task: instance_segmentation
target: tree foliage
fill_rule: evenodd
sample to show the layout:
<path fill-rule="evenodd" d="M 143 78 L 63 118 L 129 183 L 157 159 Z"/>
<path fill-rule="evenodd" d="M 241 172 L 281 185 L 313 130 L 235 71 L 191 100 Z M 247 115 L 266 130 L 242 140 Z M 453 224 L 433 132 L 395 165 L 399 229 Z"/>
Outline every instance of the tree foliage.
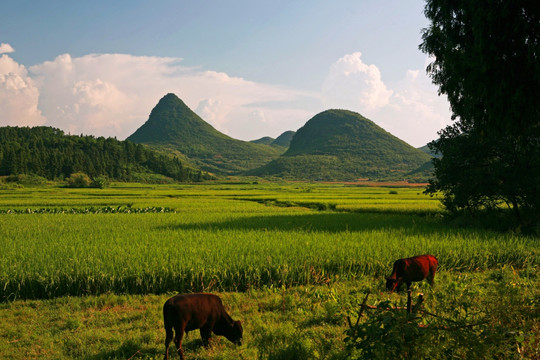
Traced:
<path fill-rule="evenodd" d="M 86 136 L 67 136 L 61 130 L 49 127 L 1 127 L 0 132 L 0 175 L 35 174 L 51 180 L 70 178 L 72 174 L 83 173 L 95 180 L 103 177 L 116 180 L 126 181 L 136 179 L 140 174 L 149 173 L 156 173 L 180 181 L 201 181 L 206 175 L 198 170 L 185 166 L 178 158 L 169 156 L 149 149 L 143 145 L 137 144 L 127 141 L 119 141 L 113 138 Z"/>
<path fill-rule="evenodd" d="M 497 208 L 500 203 L 507 203 L 520 223 L 537 221 L 540 210 L 540 9 L 535 1 L 493 0 L 465 1 L 428 0 L 425 9 L 425 14 L 431 22 L 430 26 L 423 30 L 423 41 L 419 48 L 434 58 L 427 70 L 435 84 L 439 85 L 439 92 L 448 96 L 455 123 L 440 132 L 440 138 L 430 144 L 430 148 L 443 156 L 439 159 L 434 159 L 435 175 L 428 188 L 428 193 L 443 192 L 445 206 L 452 211 L 467 209 L 474 211 L 488 207 Z"/>

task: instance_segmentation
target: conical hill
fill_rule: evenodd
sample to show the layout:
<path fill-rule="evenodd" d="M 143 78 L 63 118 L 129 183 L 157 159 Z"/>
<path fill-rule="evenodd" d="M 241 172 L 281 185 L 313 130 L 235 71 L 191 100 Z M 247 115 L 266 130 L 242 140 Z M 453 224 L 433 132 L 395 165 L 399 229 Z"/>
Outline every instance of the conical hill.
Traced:
<path fill-rule="evenodd" d="M 316 115 L 294 134 L 288 150 L 279 158 L 260 168 L 250 172 L 250 174 L 264 176 L 268 175 L 288 178 L 312 180 L 355 180 L 361 178 L 367 178 L 376 180 L 385 179 L 401 179 L 408 173 L 418 168 L 430 160 L 430 156 L 399 139 L 378 126 L 374 123 L 357 113 L 345 110 L 328 110 Z"/>
<path fill-rule="evenodd" d="M 162 98 L 151 112 L 147 121 L 127 139 L 136 143 L 141 143 L 164 150 L 179 152 L 186 156 L 193 163 L 204 170 L 223 175 L 234 174 L 261 166 L 278 157 L 282 151 L 274 147 L 234 139 L 220 132 L 207 123 L 196 114 L 180 99 L 175 94 L 169 93 Z"/>

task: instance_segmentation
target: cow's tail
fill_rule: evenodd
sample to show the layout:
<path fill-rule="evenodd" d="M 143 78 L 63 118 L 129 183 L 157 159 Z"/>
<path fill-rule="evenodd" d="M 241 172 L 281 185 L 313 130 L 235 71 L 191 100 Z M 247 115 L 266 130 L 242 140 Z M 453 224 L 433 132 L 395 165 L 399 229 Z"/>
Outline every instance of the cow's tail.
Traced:
<path fill-rule="evenodd" d="M 163 307 L 164 326 L 166 334 L 165 345 L 166 350 L 165 359 L 168 359 L 168 351 L 171 340 L 172 341 L 174 333 L 173 334 L 174 319 L 171 306 L 166 302 Z"/>

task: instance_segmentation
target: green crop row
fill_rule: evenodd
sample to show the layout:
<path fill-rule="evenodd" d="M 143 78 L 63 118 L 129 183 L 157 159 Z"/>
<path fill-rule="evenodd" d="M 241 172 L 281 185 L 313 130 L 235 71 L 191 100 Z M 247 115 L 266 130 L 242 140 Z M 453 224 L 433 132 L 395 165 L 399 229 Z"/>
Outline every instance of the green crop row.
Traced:
<path fill-rule="evenodd" d="M 91 214 L 108 213 L 112 214 L 117 213 L 123 213 L 127 214 L 134 213 L 164 213 L 175 212 L 174 209 L 163 207 L 153 207 L 137 208 L 118 206 L 119 207 L 105 206 L 106 207 L 74 208 L 67 209 L 61 208 L 41 208 L 33 209 L 29 208 L 23 209 L 0 209 L 0 214 Z"/>
<path fill-rule="evenodd" d="M 291 286 L 303 284 L 324 284 L 343 279 L 370 277 L 382 284 L 395 259 L 430 252 L 439 258 L 441 271 L 472 271 L 510 266 L 517 268 L 537 267 L 540 263 L 540 242 L 538 238 L 473 229 L 459 229 L 446 224 L 428 211 L 421 216 L 405 211 L 384 211 L 396 206 L 395 202 L 380 201 L 395 196 L 386 189 L 373 189 L 316 187 L 310 192 L 290 186 L 286 188 L 233 186 L 228 187 L 143 188 L 132 198 L 133 206 L 119 208 L 133 211 L 86 212 L 81 216 L 59 213 L 0 214 L 0 301 L 22 298 L 49 298 L 66 295 L 96 294 L 113 292 L 137 294 L 210 290 L 243 290 L 272 286 Z M 109 189 L 106 195 L 96 190 L 66 193 L 58 202 L 84 204 L 85 199 L 116 202 L 134 189 Z M 344 211 L 338 208 L 344 204 L 359 204 L 378 203 L 373 211 Z M 285 207 L 245 200 L 256 197 L 291 201 L 291 206 Z M 309 204 L 341 203 L 336 210 L 311 209 Z M 398 196 L 415 197 L 418 190 L 398 189 Z M 52 192 L 40 191 L 51 196 L 34 197 L 35 204 L 51 200 Z M 150 207 L 167 210 L 134 212 L 134 208 Z M 359 199 L 369 191 L 371 200 Z M 350 200 L 345 197 L 345 190 L 351 190 Z"/>

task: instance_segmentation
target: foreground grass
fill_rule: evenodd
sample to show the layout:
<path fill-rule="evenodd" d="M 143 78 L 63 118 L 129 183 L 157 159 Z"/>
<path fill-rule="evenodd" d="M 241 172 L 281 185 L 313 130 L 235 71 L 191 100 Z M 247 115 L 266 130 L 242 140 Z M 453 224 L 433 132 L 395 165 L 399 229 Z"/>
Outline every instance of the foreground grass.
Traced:
<path fill-rule="evenodd" d="M 383 278 L 364 278 L 354 281 L 334 283 L 330 286 L 302 286 L 285 289 L 281 288 L 252 289 L 243 293 L 219 293 L 232 317 L 243 321 L 245 333 L 243 346 L 238 348 L 221 337 L 215 337 L 209 349 L 202 348 L 198 332 L 191 332 L 184 343 L 187 359 L 331 359 L 362 358 L 361 352 L 348 350 L 344 342 L 348 316 L 355 320 L 359 305 L 367 291 L 371 292 L 369 303 L 374 304 L 389 300 L 396 305 L 404 305 L 406 296 L 382 292 Z M 162 323 L 161 306 L 171 294 L 157 295 L 124 295 L 107 294 L 98 296 L 64 297 L 48 300 L 18 301 L 0 304 L 0 359 L 162 359 L 164 332 Z M 520 271 L 506 267 L 479 273 L 465 273 L 443 272 L 438 275 L 436 287 L 432 290 L 425 282 L 414 286 L 426 294 L 425 309 L 442 317 L 479 326 L 460 329 L 455 333 L 441 329 L 435 348 L 425 343 L 423 353 L 426 358 L 462 358 L 466 359 L 503 358 L 509 359 L 528 358 L 533 359 L 540 355 L 539 345 L 540 337 L 538 270 L 531 268 Z M 433 322 L 435 318 L 425 316 L 424 323 Z M 367 320 L 364 316 L 359 324 Z"/>
<path fill-rule="evenodd" d="M 208 350 L 201 348 L 197 332 L 191 334 L 185 344 L 188 359 L 364 359 L 366 349 L 346 348 L 346 316 L 354 318 L 365 293 L 370 292 L 370 304 L 402 305 L 406 296 L 381 292 L 394 259 L 422 253 L 435 253 L 441 266 L 434 292 L 423 283 L 415 288 L 426 293 L 425 309 L 440 316 L 421 320 L 430 329 L 453 327 L 458 331 L 413 331 L 412 347 L 404 349 L 384 338 L 368 324 L 378 324 L 379 314 L 362 318 L 359 324 L 369 330 L 364 341 L 374 345 L 373 353 L 395 350 L 396 357 L 433 358 L 539 358 L 540 238 L 453 226 L 443 222 L 437 202 L 415 189 L 366 188 L 305 184 L 251 184 L 151 186 L 125 184 L 107 190 L 46 188 L 10 189 L 0 191 L 0 359 L 162 359 L 164 334 L 160 309 L 167 297 L 177 292 L 211 291 L 220 293 L 232 316 L 245 321 L 245 345 L 239 349 L 219 337 Z M 382 314 L 385 323 L 401 324 L 400 319 Z M 120 208 L 128 211 L 104 213 L 104 208 Z M 399 338 L 410 336 L 394 326 Z M 456 327 L 456 324 L 476 324 L 472 327 Z M 155 210 L 166 207 L 170 212 Z"/>

